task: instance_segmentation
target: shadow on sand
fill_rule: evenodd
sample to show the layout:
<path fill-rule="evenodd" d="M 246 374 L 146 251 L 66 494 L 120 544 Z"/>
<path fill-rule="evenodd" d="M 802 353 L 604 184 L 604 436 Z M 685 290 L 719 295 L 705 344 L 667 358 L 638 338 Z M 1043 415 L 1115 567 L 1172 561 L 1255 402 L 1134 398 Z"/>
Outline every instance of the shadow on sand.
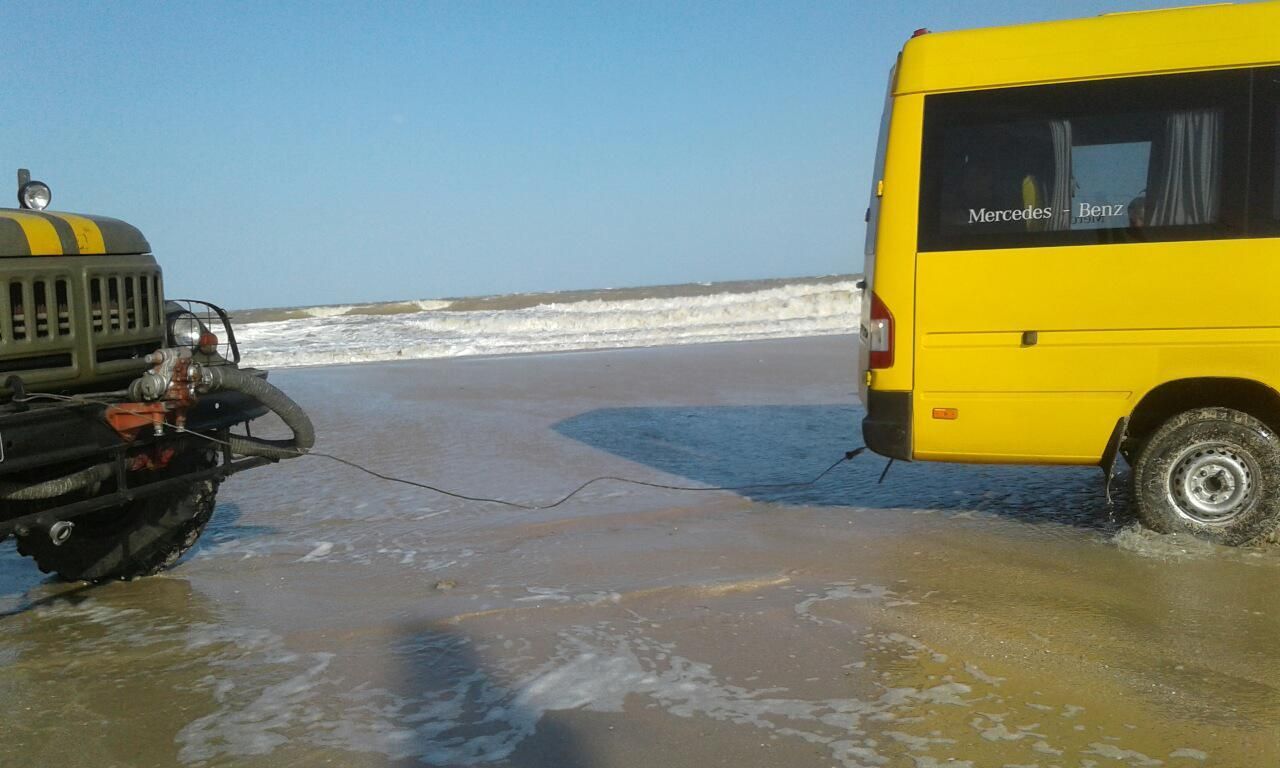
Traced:
<path fill-rule="evenodd" d="M 495 640 L 478 640 L 435 625 L 408 631 L 392 652 L 400 658 L 404 672 L 395 690 L 400 704 L 397 721 L 411 723 L 416 737 L 412 747 L 419 764 L 438 766 L 498 764 L 520 768 L 585 768 L 593 763 L 584 753 L 572 729 L 556 711 L 545 711 L 538 705 L 539 693 L 528 690 L 529 681 L 521 682 L 482 662 L 478 655 L 496 642 L 503 654 L 512 652 L 510 646 L 523 642 L 517 637 Z"/>
<path fill-rule="evenodd" d="M 555 431 L 585 444 L 672 475 L 713 486 L 738 486 L 754 483 L 786 483 L 811 479 L 848 449 L 862 444 L 860 431 L 861 407 L 845 404 L 684 407 L 629 407 L 598 409 L 558 422 Z M 1107 503 L 1099 468 L 1028 467 L 896 462 L 882 485 L 877 482 L 888 460 L 868 452 L 832 472 L 815 486 L 785 489 L 748 489 L 739 493 L 754 501 L 792 505 L 935 510 L 949 513 L 976 512 L 1007 516 L 1032 523 L 1052 521 L 1093 529 L 1113 529 L 1127 519 L 1122 479 L 1113 483 L 1114 508 Z"/>

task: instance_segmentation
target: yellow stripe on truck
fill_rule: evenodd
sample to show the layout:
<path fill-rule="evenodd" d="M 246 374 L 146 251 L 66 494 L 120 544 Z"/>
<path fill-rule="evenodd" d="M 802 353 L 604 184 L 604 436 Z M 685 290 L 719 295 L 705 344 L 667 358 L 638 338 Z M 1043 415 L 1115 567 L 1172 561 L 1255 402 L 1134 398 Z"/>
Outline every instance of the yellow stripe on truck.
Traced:
<path fill-rule="evenodd" d="M 44 218 L 19 211 L 0 210 L 0 217 L 6 218 L 16 221 L 22 229 L 27 239 L 31 255 L 35 256 L 48 255 L 62 255 L 63 251 L 61 241 L 53 224 Z"/>
<path fill-rule="evenodd" d="M 104 254 L 106 250 L 103 236 L 100 227 L 93 221 L 85 217 L 67 213 L 50 213 L 69 224 L 74 232 L 80 254 Z"/>

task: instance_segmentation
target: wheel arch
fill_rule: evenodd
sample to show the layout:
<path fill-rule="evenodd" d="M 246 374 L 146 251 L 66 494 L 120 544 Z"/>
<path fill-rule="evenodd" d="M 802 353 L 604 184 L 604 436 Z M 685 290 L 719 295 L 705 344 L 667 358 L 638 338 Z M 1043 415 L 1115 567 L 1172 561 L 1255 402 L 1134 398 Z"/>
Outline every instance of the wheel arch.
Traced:
<path fill-rule="evenodd" d="M 1180 412 L 1203 407 L 1227 407 L 1247 413 L 1262 421 L 1280 434 L 1280 392 L 1261 382 L 1251 379 L 1227 377 L 1200 377 L 1174 380 L 1161 384 L 1147 392 L 1132 410 L 1128 418 L 1125 442 L 1128 446 L 1139 445 L 1168 419 Z"/>

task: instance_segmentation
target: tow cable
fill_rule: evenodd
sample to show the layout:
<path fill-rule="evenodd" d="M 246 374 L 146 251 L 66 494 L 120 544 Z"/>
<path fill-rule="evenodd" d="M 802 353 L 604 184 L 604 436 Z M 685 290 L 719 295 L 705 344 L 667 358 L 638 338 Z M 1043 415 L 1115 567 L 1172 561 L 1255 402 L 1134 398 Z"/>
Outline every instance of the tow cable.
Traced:
<path fill-rule="evenodd" d="M 858 447 L 845 453 L 840 458 L 810 480 L 786 483 L 761 483 L 733 486 L 680 486 L 615 476 L 600 476 L 587 481 L 553 503 L 541 505 L 529 505 L 496 498 L 466 495 L 423 483 L 383 474 L 367 468 L 347 459 L 319 452 L 312 452 L 307 455 L 329 459 L 356 469 L 381 480 L 413 486 L 458 499 L 495 504 L 528 511 L 548 510 L 562 505 L 593 484 L 609 481 L 668 490 L 687 492 L 714 491 L 740 491 L 747 490 L 801 488 L 815 485 L 838 466 L 853 459 L 865 451 L 865 447 Z"/>
<path fill-rule="evenodd" d="M 556 501 L 546 504 L 525 504 L 504 499 L 464 494 L 426 483 L 381 473 L 346 458 L 312 450 L 296 450 L 295 457 L 312 456 L 327 459 L 353 468 L 380 480 L 415 487 L 457 499 L 499 505 L 527 511 L 549 510 L 561 506 L 591 486 L 603 482 L 613 482 L 673 491 L 690 492 L 765 490 L 777 490 L 809 487 L 815 485 L 842 464 L 852 460 L 866 451 L 865 446 L 859 446 L 846 452 L 838 459 L 809 480 L 783 483 L 757 483 L 729 486 L 683 486 L 609 475 L 595 477 L 581 484 Z M 15 401 L 28 402 L 35 400 L 49 400 L 62 405 L 102 405 L 122 413 L 145 416 L 150 414 L 135 413 L 125 406 L 86 396 L 72 396 L 47 393 L 26 393 Z M 166 429 L 200 438 L 221 446 L 233 448 L 235 440 L 225 440 L 188 429 L 184 426 L 165 424 Z M 892 460 L 880 477 L 881 483 L 892 464 Z"/>

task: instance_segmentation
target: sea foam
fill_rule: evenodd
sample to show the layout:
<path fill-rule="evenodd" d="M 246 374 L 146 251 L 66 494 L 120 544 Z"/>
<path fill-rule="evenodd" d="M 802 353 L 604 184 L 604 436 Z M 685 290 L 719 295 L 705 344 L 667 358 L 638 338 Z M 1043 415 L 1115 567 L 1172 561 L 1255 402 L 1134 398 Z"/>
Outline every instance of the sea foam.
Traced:
<path fill-rule="evenodd" d="M 245 364 L 272 368 L 395 360 L 651 346 L 855 333 L 861 295 L 853 279 L 773 285 L 756 291 L 738 291 L 689 296 L 614 299 L 606 298 L 546 303 L 514 309 L 450 310 L 448 302 L 415 302 L 420 310 L 394 313 L 352 312 L 352 307 L 327 307 L 317 312 L 303 308 L 306 317 L 237 325 L 236 332 Z"/>

